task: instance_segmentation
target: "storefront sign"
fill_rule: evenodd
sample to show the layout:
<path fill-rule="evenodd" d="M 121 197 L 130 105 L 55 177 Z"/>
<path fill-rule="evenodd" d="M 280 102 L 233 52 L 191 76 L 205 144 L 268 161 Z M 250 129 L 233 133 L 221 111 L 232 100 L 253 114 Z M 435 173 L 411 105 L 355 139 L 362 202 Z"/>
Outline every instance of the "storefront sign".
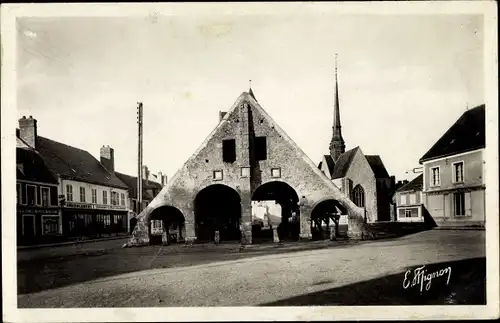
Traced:
<path fill-rule="evenodd" d="M 58 209 L 51 209 L 33 208 L 19 208 L 18 211 L 25 214 L 50 214 L 57 215 L 59 214 Z"/>
<path fill-rule="evenodd" d="M 125 206 L 117 205 L 108 205 L 96 204 L 84 203 L 70 202 L 66 202 L 65 206 L 69 208 L 90 209 L 104 209 L 121 210 L 125 210 L 126 208 Z"/>

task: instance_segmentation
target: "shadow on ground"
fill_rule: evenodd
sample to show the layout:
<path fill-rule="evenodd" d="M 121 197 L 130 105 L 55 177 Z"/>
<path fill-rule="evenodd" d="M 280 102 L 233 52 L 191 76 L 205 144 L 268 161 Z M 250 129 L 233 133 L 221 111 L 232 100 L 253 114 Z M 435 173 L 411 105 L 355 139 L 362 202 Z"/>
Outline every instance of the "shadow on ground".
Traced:
<path fill-rule="evenodd" d="M 270 303 L 262 304 L 260 306 L 306 306 L 315 305 L 324 306 L 347 305 L 478 305 L 486 305 L 486 258 L 474 258 L 465 260 L 430 264 L 424 267 L 426 275 L 450 267 L 451 271 L 449 284 L 447 284 L 447 275 L 431 279 L 431 286 L 426 290 L 427 280 L 421 290 L 421 285 L 409 286 L 405 289 L 403 285 L 406 271 L 397 274 L 313 293 L 298 296 Z M 415 267 L 407 268 L 412 271 L 408 275 L 409 280 L 413 280 Z M 313 285 L 318 285 L 331 283 L 331 281 L 317 282 Z"/>

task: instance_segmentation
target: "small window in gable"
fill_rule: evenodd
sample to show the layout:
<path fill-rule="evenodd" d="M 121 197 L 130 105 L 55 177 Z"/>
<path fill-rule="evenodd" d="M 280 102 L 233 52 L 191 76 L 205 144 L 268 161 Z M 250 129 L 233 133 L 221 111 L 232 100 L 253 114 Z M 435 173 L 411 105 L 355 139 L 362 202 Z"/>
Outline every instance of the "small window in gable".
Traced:
<path fill-rule="evenodd" d="M 267 158 L 267 144 L 266 137 L 255 137 L 255 157 L 257 161 L 264 160 L 268 159 Z"/>
<path fill-rule="evenodd" d="M 222 170 L 216 170 L 214 171 L 213 172 L 213 180 L 222 180 L 223 178 L 223 174 Z"/>
<path fill-rule="evenodd" d="M 228 140 L 223 140 L 223 161 L 229 163 L 233 163 L 236 159 L 236 148 L 235 141 L 234 139 L 230 139 Z"/>

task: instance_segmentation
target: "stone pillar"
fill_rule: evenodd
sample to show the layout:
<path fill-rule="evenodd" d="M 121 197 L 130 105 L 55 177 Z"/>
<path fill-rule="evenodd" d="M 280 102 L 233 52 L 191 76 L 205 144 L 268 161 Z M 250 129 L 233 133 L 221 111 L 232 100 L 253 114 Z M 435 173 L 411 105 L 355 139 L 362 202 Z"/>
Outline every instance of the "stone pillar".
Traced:
<path fill-rule="evenodd" d="M 129 246 L 137 246 L 148 245 L 150 240 L 149 233 L 149 229 L 150 221 L 148 218 L 144 217 L 139 217 L 136 225 L 133 231 L 133 232 L 132 236 L 130 240 L 127 244 Z"/>
<path fill-rule="evenodd" d="M 241 197 L 241 210 L 242 212 L 240 225 L 241 237 L 241 244 L 252 244 L 252 228 L 251 199 L 249 193 L 243 193 Z"/>
<path fill-rule="evenodd" d="M 187 244 L 191 244 L 195 242 L 197 238 L 196 236 L 195 227 L 194 215 L 194 211 L 190 211 L 191 214 L 188 215 L 185 221 L 185 241 Z"/>
<path fill-rule="evenodd" d="M 302 203 L 300 205 L 300 235 L 299 235 L 301 240 L 310 240 L 312 239 L 311 228 L 311 207 Z"/>
<path fill-rule="evenodd" d="M 214 234 L 214 242 L 215 244 L 219 244 L 220 240 L 220 233 L 217 229 Z"/>
<path fill-rule="evenodd" d="M 275 243 L 279 243 L 280 241 L 277 229 L 277 226 L 273 226 L 272 231 L 273 229 L 273 242 Z"/>
<path fill-rule="evenodd" d="M 164 229 L 162 233 L 162 245 L 166 246 L 169 245 L 169 239 L 168 230 L 166 230 Z"/>

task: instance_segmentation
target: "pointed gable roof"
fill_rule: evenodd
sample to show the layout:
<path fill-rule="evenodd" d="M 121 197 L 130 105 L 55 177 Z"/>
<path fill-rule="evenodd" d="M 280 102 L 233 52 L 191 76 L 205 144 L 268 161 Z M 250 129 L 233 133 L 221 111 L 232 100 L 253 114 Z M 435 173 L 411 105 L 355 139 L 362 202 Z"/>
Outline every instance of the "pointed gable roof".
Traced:
<path fill-rule="evenodd" d="M 304 162 L 310 166 L 314 173 L 315 173 L 323 179 L 328 186 L 332 186 L 338 190 L 338 189 L 314 163 L 292 139 L 286 133 L 259 104 L 254 97 L 248 92 L 242 92 L 233 105 L 226 113 L 223 118 L 206 138 L 196 151 L 191 155 L 188 161 L 197 157 L 200 153 L 206 147 L 210 140 L 219 130 L 225 126 L 229 118 L 243 101 L 247 101 L 255 109 L 256 109 L 275 131 L 295 149 L 298 154 L 298 158 L 301 158 Z M 172 178 L 163 189 L 164 191 L 169 189 L 173 185 L 175 185 L 177 178 L 182 175 L 181 169 L 176 172 Z"/>
<path fill-rule="evenodd" d="M 466 111 L 430 149 L 424 155 L 419 161 L 420 163 L 437 158 L 449 156 L 460 153 L 479 149 L 485 147 L 485 106 L 484 104 Z"/>
<path fill-rule="evenodd" d="M 57 174 L 63 178 L 117 188 L 128 189 L 128 186 L 123 183 L 115 174 L 108 172 L 98 160 L 87 151 L 58 142 L 39 136 L 38 135 L 36 143 L 36 148 L 45 161 L 48 167 L 53 173 Z"/>
<path fill-rule="evenodd" d="M 347 151 L 341 155 L 335 164 L 334 169 L 332 176 L 332 179 L 340 178 L 345 177 L 346 174 L 352 161 L 354 156 L 359 149 L 360 149 L 359 146 Z"/>
<path fill-rule="evenodd" d="M 375 175 L 376 178 L 388 178 L 390 177 L 379 155 L 365 155 L 366 158 Z"/>
<path fill-rule="evenodd" d="M 417 191 L 422 190 L 423 186 L 423 174 L 421 174 L 415 178 L 411 181 L 407 183 L 398 189 L 397 192 L 410 191 Z"/>

